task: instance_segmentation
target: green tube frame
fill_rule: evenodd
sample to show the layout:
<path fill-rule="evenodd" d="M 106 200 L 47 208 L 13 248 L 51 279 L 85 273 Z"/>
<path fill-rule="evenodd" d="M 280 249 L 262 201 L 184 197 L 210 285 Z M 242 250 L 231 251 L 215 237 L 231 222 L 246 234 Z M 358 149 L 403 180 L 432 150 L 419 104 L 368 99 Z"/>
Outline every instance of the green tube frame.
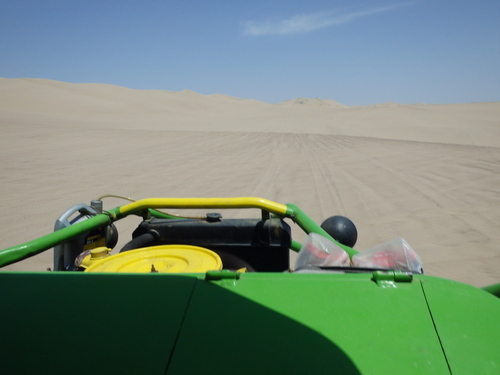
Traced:
<path fill-rule="evenodd" d="M 8 248 L 0 251 L 0 268 L 33 256 L 74 238 L 81 234 L 109 224 L 132 214 L 137 215 L 143 215 L 145 211 L 150 211 L 156 208 L 257 208 L 270 212 L 282 218 L 290 218 L 308 234 L 312 232 L 317 233 L 335 242 L 341 247 L 352 257 L 357 251 L 336 241 L 308 216 L 294 204 L 282 205 L 265 199 L 249 197 L 250 198 L 171 198 L 157 198 L 147 199 L 114 208 L 101 214 L 96 215 L 88 219 L 26 243 Z M 298 241 L 292 241 L 291 249 L 298 252 L 302 246 Z"/>

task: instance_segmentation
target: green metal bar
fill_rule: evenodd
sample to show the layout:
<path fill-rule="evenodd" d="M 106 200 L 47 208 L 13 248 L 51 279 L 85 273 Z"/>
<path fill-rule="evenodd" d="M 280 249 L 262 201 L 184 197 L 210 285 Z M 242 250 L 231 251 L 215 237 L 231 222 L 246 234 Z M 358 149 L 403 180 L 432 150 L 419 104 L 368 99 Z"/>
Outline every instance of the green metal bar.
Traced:
<path fill-rule="evenodd" d="M 292 240 L 291 246 L 291 250 L 296 251 L 294 252 L 299 252 L 302 246 L 303 245 L 299 242 L 294 240 Z"/>
<path fill-rule="evenodd" d="M 148 211 L 150 215 L 158 218 L 167 219 L 186 219 L 183 217 L 177 216 L 168 214 L 154 209 L 148 209 Z"/>
<path fill-rule="evenodd" d="M 99 214 L 79 223 L 75 224 L 29 242 L 0 251 L 0 267 L 19 261 L 38 254 L 55 246 L 76 237 L 82 233 L 95 229 L 132 214 L 139 214 L 145 210 L 161 207 L 166 208 L 170 207 L 187 208 L 199 207 L 242 208 L 254 207 L 263 209 L 282 217 L 292 218 L 306 233 L 315 232 L 333 241 L 346 251 L 351 257 L 359 252 L 336 241 L 315 222 L 294 204 L 283 205 L 259 198 L 245 197 L 243 198 L 213 198 L 209 199 L 201 198 L 177 199 L 147 199 L 114 208 L 102 214 Z M 298 252 L 302 245 L 296 241 L 292 241 L 291 249 Z"/>
<path fill-rule="evenodd" d="M 58 244 L 69 240 L 87 231 L 90 231 L 112 222 L 111 218 L 105 214 L 99 214 L 88 219 L 31 241 L 20 245 L 8 248 L 4 250 L 0 250 L 0 267 L 2 267 L 22 260 L 38 254 L 53 247 Z"/>
<path fill-rule="evenodd" d="M 312 232 L 319 234 L 330 240 L 334 242 L 348 253 L 350 257 L 358 253 L 356 250 L 340 243 L 334 239 L 324 230 L 306 214 L 294 204 L 286 204 L 288 209 L 287 216 L 289 217 L 297 224 L 308 234 Z M 292 249 L 296 250 L 297 243 L 292 243 Z"/>

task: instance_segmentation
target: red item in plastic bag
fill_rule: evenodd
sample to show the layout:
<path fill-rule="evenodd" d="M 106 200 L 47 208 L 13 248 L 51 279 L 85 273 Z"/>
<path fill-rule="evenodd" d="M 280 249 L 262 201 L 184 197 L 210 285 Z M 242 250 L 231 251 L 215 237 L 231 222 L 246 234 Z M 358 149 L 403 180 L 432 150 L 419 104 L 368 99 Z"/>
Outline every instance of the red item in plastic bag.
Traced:
<path fill-rule="evenodd" d="M 394 269 L 406 271 L 410 271 L 419 273 L 423 272 L 421 260 L 417 253 L 412 249 L 404 239 L 400 238 L 397 238 L 361 252 L 353 256 L 352 260 L 354 267 L 383 268 Z"/>
<path fill-rule="evenodd" d="M 332 241 L 316 233 L 310 233 L 303 244 L 296 260 L 295 269 L 321 267 L 335 266 L 346 267 L 350 265 L 349 255 L 340 247 Z"/>

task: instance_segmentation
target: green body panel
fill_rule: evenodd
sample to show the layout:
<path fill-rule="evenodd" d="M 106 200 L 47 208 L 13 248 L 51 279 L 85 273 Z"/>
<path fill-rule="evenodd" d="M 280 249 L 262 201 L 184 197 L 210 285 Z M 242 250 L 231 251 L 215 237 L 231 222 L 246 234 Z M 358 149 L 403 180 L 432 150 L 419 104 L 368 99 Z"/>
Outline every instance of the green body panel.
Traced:
<path fill-rule="evenodd" d="M 41 273 L 0 273 L 0 351 L 1 355 L 0 374 L 164 374 L 196 278 L 171 275 L 133 274 L 93 274 L 62 272 Z"/>
<path fill-rule="evenodd" d="M 449 280 L 439 278 L 418 276 L 422 281 L 424 289 L 437 330 L 443 345 L 450 368 L 454 375 L 483 374 L 500 374 L 500 300 L 487 292 L 468 285 Z"/>
<path fill-rule="evenodd" d="M 483 290 L 427 276 L 416 276 L 413 280 L 391 281 L 389 275 L 379 279 L 375 273 L 346 274 L 326 273 L 238 273 L 218 270 L 209 274 L 178 275 L 170 274 L 96 274 L 63 272 L 41 273 L 0 273 L 0 333 L 1 368 L 3 373 L 36 373 L 59 374 L 74 373 L 131 374 L 260 373 L 422 374 L 449 374 L 447 358 L 453 374 L 498 373 L 500 335 L 494 333 L 498 328 L 499 300 Z"/>
<path fill-rule="evenodd" d="M 448 369 L 419 282 L 403 283 L 390 287 L 381 287 L 371 280 L 371 274 L 242 274 L 239 280 L 206 281 L 197 283 L 169 369 L 169 373 L 210 373 L 210 369 L 219 368 L 217 372 L 222 374 L 239 373 L 251 374 L 266 373 L 304 374 L 308 373 L 375 374 L 449 374 Z"/>
<path fill-rule="evenodd" d="M 499 298 L 500 298 L 500 283 L 496 283 L 498 284 L 495 284 L 483 287 L 482 289 L 494 295 Z"/>

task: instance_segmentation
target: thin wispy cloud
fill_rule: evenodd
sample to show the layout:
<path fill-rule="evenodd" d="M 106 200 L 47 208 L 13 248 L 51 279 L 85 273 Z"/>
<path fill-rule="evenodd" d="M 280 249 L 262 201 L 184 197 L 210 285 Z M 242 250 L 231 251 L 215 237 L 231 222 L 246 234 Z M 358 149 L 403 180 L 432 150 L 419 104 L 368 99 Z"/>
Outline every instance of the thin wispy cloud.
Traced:
<path fill-rule="evenodd" d="M 279 35 L 303 33 L 319 29 L 346 23 L 360 18 L 390 11 L 410 3 L 401 3 L 398 4 L 375 8 L 347 12 L 345 11 L 331 11 L 308 14 L 298 14 L 288 19 L 261 21 L 249 21 L 244 24 L 244 33 L 247 35 L 257 36 L 268 35 Z"/>

